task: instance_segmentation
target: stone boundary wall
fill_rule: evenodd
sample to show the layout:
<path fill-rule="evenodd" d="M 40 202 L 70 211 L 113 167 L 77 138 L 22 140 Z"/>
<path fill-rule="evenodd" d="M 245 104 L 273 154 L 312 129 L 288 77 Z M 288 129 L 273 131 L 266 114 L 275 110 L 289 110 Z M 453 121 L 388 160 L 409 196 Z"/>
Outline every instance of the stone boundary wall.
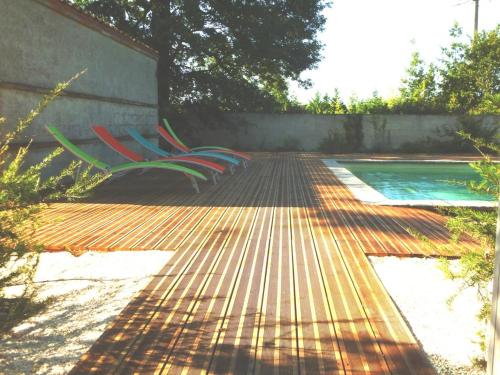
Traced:
<path fill-rule="evenodd" d="M 451 115 L 330 115 L 233 113 L 223 115 L 208 121 L 191 116 L 171 121 L 173 127 L 195 144 L 213 144 L 229 146 L 251 151 L 282 150 L 324 151 L 330 147 L 338 151 L 377 152 L 404 152 L 406 148 L 411 153 L 418 152 L 419 147 L 434 141 L 449 141 L 453 139 L 450 134 L 460 127 L 462 121 L 472 121 L 486 128 L 500 128 L 500 116 L 481 116 L 467 117 Z"/>
<path fill-rule="evenodd" d="M 126 161 L 111 151 L 97 139 L 90 129 L 91 124 L 105 125 L 117 136 L 126 135 L 125 128 L 131 126 L 140 128 L 143 133 L 152 133 L 151 128 L 158 120 L 158 106 L 156 72 L 157 64 L 157 52 L 62 0 L 0 0 L 0 90 L 0 115 L 7 118 L 7 128 L 14 126 L 17 120 L 27 114 L 47 91 L 86 68 L 87 72 L 70 86 L 63 96 L 55 100 L 16 143 L 22 144 L 32 138 L 34 142 L 30 153 L 31 161 L 38 160 L 57 145 L 44 127 L 48 123 L 59 127 L 65 135 L 93 155 L 110 163 L 118 163 Z M 55 164 L 54 168 L 60 168 L 73 157 L 66 152 L 64 157 Z M 135 142 L 124 139 L 129 146 L 136 147 Z"/>

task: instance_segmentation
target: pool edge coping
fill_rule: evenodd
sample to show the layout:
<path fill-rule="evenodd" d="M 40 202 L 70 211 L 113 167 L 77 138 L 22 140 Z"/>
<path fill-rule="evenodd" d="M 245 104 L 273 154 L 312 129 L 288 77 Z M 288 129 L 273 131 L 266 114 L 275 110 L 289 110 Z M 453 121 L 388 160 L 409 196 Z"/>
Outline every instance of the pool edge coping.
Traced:
<path fill-rule="evenodd" d="M 462 200 L 396 200 L 387 198 L 381 193 L 357 177 L 346 168 L 342 167 L 336 159 L 322 159 L 321 160 L 326 167 L 348 188 L 357 200 L 369 205 L 423 207 L 458 207 L 487 208 L 496 207 L 498 203 L 494 201 Z M 446 160 L 401 160 L 399 162 L 442 162 Z M 376 159 L 346 159 L 341 161 L 381 161 Z"/>

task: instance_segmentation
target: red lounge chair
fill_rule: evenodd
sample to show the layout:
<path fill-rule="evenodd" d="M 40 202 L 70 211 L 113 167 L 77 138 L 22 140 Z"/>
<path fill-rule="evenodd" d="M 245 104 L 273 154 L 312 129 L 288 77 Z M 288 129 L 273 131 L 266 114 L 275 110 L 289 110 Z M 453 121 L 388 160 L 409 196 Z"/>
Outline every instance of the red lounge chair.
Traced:
<path fill-rule="evenodd" d="M 144 157 L 130 149 L 113 136 L 105 127 L 99 125 L 95 125 L 91 128 L 97 136 L 107 145 L 115 151 L 127 159 L 134 162 L 140 162 L 147 161 Z M 190 165 L 194 165 L 208 169 L 212 172 L 213 183 L 217 181 L 215 173 L 223 174 L 225 167 L 217 163 L 202 159 L 190 156 L 183 156 L 178 156 L 165 157 L 154 160 L 159 161 L 179 163 L 184 163 Z"/>

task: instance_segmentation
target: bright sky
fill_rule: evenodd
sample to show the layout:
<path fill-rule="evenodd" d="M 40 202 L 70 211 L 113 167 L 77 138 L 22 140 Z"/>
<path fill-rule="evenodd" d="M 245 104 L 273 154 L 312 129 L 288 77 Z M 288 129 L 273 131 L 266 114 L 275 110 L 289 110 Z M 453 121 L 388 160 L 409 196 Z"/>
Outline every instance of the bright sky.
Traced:
<path fill-rule="evenodd" d="M 469 35 L 473 34 L 474 14 L 474 2 L 470 0 L 333 0 L 333 5 L 324 12 L 327 18 L 324 32 L 319 37 L 324 44 L 323 59 L 316 70 L 303 72 L 302 77 L 312 79 L 313 87 L 306 90 L 293 85 L 290 92 L 301 101 L 306 103 L 316 92 L 332 94 L 335 87 L 339 89 L 341 97 L 346 100 L 354 93 L 360 98 L 370 97 L 375 90 L 385 97 L 397 94 L 401 79 L 410 63 L 412 53 L 417 50 L 426 62 L 435 62 L 440 57 L 441 48 L 450 44 L 449 30 L 456 20 L 463 29 L 465 34 Z M 491 30 L 500 22 L 500 0 L 479 0 L 479 29 Z"/>

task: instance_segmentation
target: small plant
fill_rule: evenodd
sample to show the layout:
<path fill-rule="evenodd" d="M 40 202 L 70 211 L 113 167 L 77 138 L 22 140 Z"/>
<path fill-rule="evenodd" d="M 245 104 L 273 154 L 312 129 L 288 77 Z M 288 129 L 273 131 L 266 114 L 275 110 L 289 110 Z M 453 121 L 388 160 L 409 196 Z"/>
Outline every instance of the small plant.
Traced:
<path fill-rule="evenodd" d="M 333 96 L 330 96 L 326 94 L 322 96 L 318 93 L 306 104 L 304 108 L 307 113 L 322 115 L 344 114 L 348 112 L 348 110 L 346 106 L 341 99 L 339 91 L 335 88 Z"/>
<path fill-rule="evenodd" d="M 357 152 L 362 150 L 363 146 L 363 140 L 362 115 L 350 115 L 346 117 L 343 126 L 343 131 L 329 130 L 327 137 L 322 140 L 318 146 L 318 151 L 328 153 Z"/>
<path fill-rule="evenodd" d="M 325 153 L 336 153 L 343 152 L 346 144 L 344 136 L 339 132 L 333 130 L 329 130 L 327 137 L 321 140 L 318 146 L 318 151 Z"/>
<path fill-rule="evenodd" d="M 345 135 L 346 144 L 349 151 L 359 151 L 363 146 L 363 139 L 364 137 L 362 123 L 362 115 L 349 115 L 345 121 L 343 126 Z"/>
<path fill-rule="evenodd" d="M 490 152 L 496 155 L 500 154 L 500 147 L 498 144 L 491 141 L 475 137 L 463 130 L 462 130 L 457 133 L 463 138 L 470 141 L 475 149 L 482 155 L 482 159 L 469 164 L 481 177 L 481 182 L 477 183 L 475 181 L 471 181 L 468 185 L 469 189 L 477 192 L 489 194 L 498 199 L 500 192 L 500 168 L 498 164 L 493 162 Z"/>
<path fill-rule="evenodd" d="M 447 152 L 448 148 L 443 142 L 435 140 L 428 136 L 426 138 L 421 140 L 410 142 L 406 142 L 401 145 L 397 151 L 397 152 L 402 153 L 408 154 L 429 153 L 436 153 L 438 152 L 442 153 Z"/>
<path fill-rule="evenodd" d="M 497 215 L 496 210 L 481 210 L 470 208 L 444 208 L 440 211 L 447 216 L 447 225 L 452 235 L 451 243 L 446 246 L 456 243 L 462 236 L 467 235 L 477 240 L 480 245 L 474 250 L 468 251 L 462 255 L 457 263 L 453 263 L 447 258 L 440 258 L 439 266 L 448 278 L 461 281 L 460 289 L 447 300 L 450 305 L 460 293 L 466 289 L 473 288 L 477 291 L 477 295 L 482 307 L 477 313 L 478 320 L 487 322 L 491 313 L 491 292 L 490 288 L 493 277 L 495 250 Z M 496 143 L 492 143 L 480 138 L 476 138 L 462 130 L 457 134 L 463 139 L 470 142 L 475 149 L 483 156 L 481 160 L 469 164 L 481 177 L 480 181 L 467 181 L 467 186 L 470 190 L 491 195 L 498 200 L 500 193 L 500 165 L 494 162 L 490 154 L 499 155 L 500 148 Z M 426 237 L 408 228 L 411 234 L 422 240 L 425 245 L 432 248 L 437 248 Z M 485 332 L 481 330 L 478 334 L 478 341 L 483 353 L 485 350 Z M 484 363 L 484 359 L 474 358 L 475 364 Z"/>
<path fill-rule="evenodd" d="M 32 282 L 42 247 L 32 240 L 32 236 L 41 219 L 40 214 L 42 210 L 49 202 L 62 199 L 71 200 L 79 199 L 88 195 L 90 191 L 108 176 L 101 174 L 92 174 L 89 168 L 78 174 L 80 162 L 72 162 L 60 172 L 47 178 L 42 178 L 42 174 L 55 158 L 63 152 L 63 148 L 58 148 L 46 156 L 42 161 L 31 166 L 25 167 L 25 160 L 31 145 L 31 141 L 14 151 L 11 144 L 55 98 L 84 72 L 81 72 L 65 82 L 59 84 L 45 96 L 25 118 L 20 119 L 14 129 L 4 131 L 0 141 L 0 332 L 8 329 L 16 322 L 43 307 L 43 303 L 34 302 L 35 290 Z M 6 298 L 5 289 L 10 286 L 22 286 L 23 293 L 12 298 Z M 0 116 L 0 127 L 5 127 L 6 119 Z"/>
<path fill-rule="evenodd" d="M 497 131 L 497 127 L 493 126 L 488 126 L 483 123 L 484 118 L 481 116 L 477 116 L 461 115 L 458 119 L 457 127 L 450 128 L 446 128 L 437 135 L 449 138 L 447 141 L 435 141 L 436 150 L 443 149 L 453 153 L 462 152 L 476 152 L 478 149 L 472 140 L 483 143 L 493 144 Z M 482 156 L 487 156 L 484 152 Z"/>

